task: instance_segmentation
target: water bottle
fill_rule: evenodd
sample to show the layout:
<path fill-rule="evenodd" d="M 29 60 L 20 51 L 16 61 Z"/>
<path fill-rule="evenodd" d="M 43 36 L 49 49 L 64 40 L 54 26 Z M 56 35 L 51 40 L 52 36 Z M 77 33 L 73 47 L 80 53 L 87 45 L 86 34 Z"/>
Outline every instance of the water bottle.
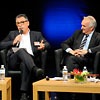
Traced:
<path fill-rule="evenodd" d="M 88 71 L 86 66 L 84 66 L 83 71 L 85 73 L 89 72 Z"/>
<path fill-rule="evenodd" d="M 68 71 L 67 66 L 64 66 L 62 72 L 62 76 L 64 81 L 67 81 L 68 79 Z"/>
<path fill-rule="evenodd" d="M 3 80 L 5 80 L 5 69 L 4 65 L 1 65 L 0 72 L 0 81 Z"/>
<path fill-rule="evenodd" d="M 84 66 L 83 71 L 83 73 L 88 73 L 88 71 L 86 66 Z M 85 81 L 87 81 L 87 76 L 85 76 Z"/>

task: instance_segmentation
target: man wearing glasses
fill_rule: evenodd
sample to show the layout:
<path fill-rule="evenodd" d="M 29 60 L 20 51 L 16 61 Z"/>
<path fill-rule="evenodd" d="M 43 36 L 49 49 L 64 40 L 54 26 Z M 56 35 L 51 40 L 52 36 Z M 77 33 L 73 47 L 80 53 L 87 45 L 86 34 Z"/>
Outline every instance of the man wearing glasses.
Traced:
<path fill-rule="evenodd" d="M 10 32 L 6 38 L 0 43 L 0 49 L 5 49 L 5 48 L 9 49 L 8 52 L 7 56 L 8 60 L 8 66 L 12 69 L 17 69 L 15 68 L 20 67 L 22 74 L 21 79 L 22 77 L 21 82 L 21 87 L 20 89 L 22 93 L 21 99 L 19 100 L 27 100 L 27 94 L 26 94 L 29 88 L 30 79 L 32 74 L 32 72 L 36 72 L 37 66 L 36 68 L 36 63 L 35 63 L 37 55 L 38 55 L 39 51 L 49 48 L 49 44 L 42 35 L 41 32 L 31 31 L 29 28 L 29 23 L 30 25 L 28 18 L 25 14 L 20 14 L 16 16 L 16 25 L 18 29 L 19 30 L 11 31 Z M 17 47 L 15 50 L 14 47 Z M 18 65 L 19 63 L 19 67 Z"/>

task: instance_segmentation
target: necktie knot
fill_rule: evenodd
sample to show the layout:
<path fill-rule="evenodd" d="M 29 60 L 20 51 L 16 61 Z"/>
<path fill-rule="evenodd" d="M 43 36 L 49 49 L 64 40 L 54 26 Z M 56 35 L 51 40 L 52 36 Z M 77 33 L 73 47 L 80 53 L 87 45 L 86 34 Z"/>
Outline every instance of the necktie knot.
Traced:
<path fill-rule="evenodd" d="M 86 38 L 87 37 L 90 35 L 86 34 Z"/>

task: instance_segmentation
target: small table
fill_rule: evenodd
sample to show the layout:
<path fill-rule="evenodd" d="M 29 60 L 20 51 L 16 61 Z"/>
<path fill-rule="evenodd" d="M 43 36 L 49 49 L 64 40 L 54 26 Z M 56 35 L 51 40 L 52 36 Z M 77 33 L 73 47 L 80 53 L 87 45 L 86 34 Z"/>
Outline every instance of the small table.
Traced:
<path fill-rule="evenodd" d="M 6 77 L 4 81 L 0 81 L 0 91 L 2 91 L 2 100 L 11 100 L 11 78 L 10 77 Z"/>
<path fill-rule="evenodd" d="M 46 79 L 43 79 L 39 81 L 33 83 L 33 100 L 38 100 L 39 99 L 38 95 L 39 96 L 38 92 L 40 91 L 44 91 L 45 93 L 45 100 L 50 100 L 49 96 L 49 92 L 72 92 L 87 93 L 100 93 L 100 82 L 96 83 L 92 82 L 81 83 L 83 84 L 79 83 L 74 83 L 73 79 L 70 79 L 67 81 L 66 82 L 62 81 L 51 80 L 47 81 Z"/>

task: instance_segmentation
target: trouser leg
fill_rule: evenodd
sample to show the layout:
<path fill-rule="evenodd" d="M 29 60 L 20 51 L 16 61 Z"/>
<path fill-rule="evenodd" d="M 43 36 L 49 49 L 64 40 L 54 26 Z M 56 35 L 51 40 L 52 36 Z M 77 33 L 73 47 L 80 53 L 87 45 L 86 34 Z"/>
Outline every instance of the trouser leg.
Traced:
<path fill-rule="evenodd" d="M 86 65 L 87 61 L 87 58 L 83 57 L 78 57 L 71 55 L 69 55 L 65 57 L 64 62 L 64 63 L 67 67 L 69 72 L 72 71 L 73 71 L 74 68 L 82 70 L 83 66 Z"/>
<path fill-rule="evenodd" d="M 17 52 L 16 53 L 18 57 L 27 67 L 30 72 L 33 68 L 34 67 L 36 66 L 32 57 L 28 54 L 26 50 L 22 49 L 21 49 Z"/>
<path fill-rule="evenodd" d="M 16 69 L 16 67 L 20 67 L 16 64 L 19 64 L 20 65 L 21 71 L 22 72 L 21 77 L 22 78 L 21 81 L 22 79 L 21 86 L 21 90 L 26 91 L 28 90 L 26 89 L 28 89 L 31 76 L 33 69 L 35 66 L 34 60 L 33 59 L 24 49 L 20 49 L 20 50 L 10 56 L 9 62 L 9 66 L 13 69 Z"/>
<path fill-rule="evenodd" d="M 30 90 L 31 86 L 30 86 L 32 82 L 31 78 L 32 76 L 32 71 L 28 71 L 27 68 L 24 63 L 21 63 L 20 68 L 22 73 L 21 74 L 21 86 L 20 90 L 22 91 L 26 91 Z"/>

